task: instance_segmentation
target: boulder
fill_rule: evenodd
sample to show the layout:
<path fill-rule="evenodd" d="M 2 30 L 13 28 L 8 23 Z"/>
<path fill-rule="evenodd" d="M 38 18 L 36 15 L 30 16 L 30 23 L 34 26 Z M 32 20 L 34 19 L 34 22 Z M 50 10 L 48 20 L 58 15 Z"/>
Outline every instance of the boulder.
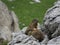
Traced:
<path fill-rule="evenodd" d="M 52 38 L 56 37 L 60 35 L 60 0 L 56 2 L 55 1 L 55 5 L 47 10 L 43 21 L 43 25 L 45 26 L 45 30 L 48 36 L 49 34 L 51 38 Z"/>
<path fill-rule="evenodd" d="M 2 39 L 10 41 L 11 39 L 12 32 L 19 32 L 20 28 L 19 30 L 18 20 L 14 12 L 9 10 L 8 9 L 6 5 L 1 1 L 0 2 L 0 38 L 4 38 Z"/>

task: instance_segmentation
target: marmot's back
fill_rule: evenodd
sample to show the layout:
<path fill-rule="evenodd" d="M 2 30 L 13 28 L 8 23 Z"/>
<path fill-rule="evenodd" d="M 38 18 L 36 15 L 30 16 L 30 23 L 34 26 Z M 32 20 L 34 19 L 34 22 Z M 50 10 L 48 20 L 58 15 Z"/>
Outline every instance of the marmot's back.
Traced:
<path fill-rule="evenodd" d="M 38 30 L 39 29 L 34 29 L 36 30 L 33 30 L 31 35 L 41 42 L 44 38 L 44 36 L 43 32 Z"/>

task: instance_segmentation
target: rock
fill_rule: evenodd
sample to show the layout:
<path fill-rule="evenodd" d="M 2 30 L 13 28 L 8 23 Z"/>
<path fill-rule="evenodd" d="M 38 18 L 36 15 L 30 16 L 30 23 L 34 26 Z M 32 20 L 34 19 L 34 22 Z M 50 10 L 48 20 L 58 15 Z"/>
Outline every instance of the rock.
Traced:
<path fill-rule="evenodd" d="M 37 40 L 32 36 L 28 36 L 23 33 L 20 32 L 20 34 L 12 39 L 12 41 L 7 44 L 10 45 L 21 45 L 19 44 L 24 45 L 39 45 L 41 44 L 37 41 L 39 40 Z"/>
<path fill-rule="evenodd" d="M 34 2 L 38 3 L 42 2 L 39 0 L 33 0 Z"/>
<path fill-rule="evenodd" d="M 49 41 L 48 41 L 47 45 L 60 45 L 60 36 L 59 36 L 55 38 L 54 38 Z"/>
<path fill-rule="evenodd" d="M 19 32 L 20 28 L 19 30 L 18 20 L 14 12 L 13 11 L 9 11 L 6 5 L 1 1 L 0 2 L 0 38 L 4 38 L 2 39 L 10 41 L 11 39 L 12 32 Z"/>
<path fill-rule="evenodd" d="M 25 27 L 21 30 L 24 34 L 25 32 L 27 28 L 28 27 Z"/>
<path fill-rule="evenodd" d="M 37 29 L 39 29 L 40 31 L 41 27 L 40 22 L 39 24 L 38 22 Z"/>
<path fill-rule="evenodd" d="M 15 13 L 13 12 L 15 11 L 10 11 L 9 14 L 11 16 L 12 22 L 12 27 L 11 25 L 12 29 L 11 31 L 14 32 L 19 32 L 20 30 L 18 22 L 18 19 Z"/>
<path fill-rule="evenodd" d="M 60 0 L 56 2 L 55 1 L 55 5 L 47 10 L 46 14 L 45 15 L 43 23 L 45 23 L 42 25 L 44 25 L 46 30 L 45 30 L 47 34 L 49 37 L 49 39 L 51 37 L 52 38 L 56 37 L 60 35 Z M 51 36 L 49 36 L 49 35 L 50 35 Z"/>
<path fill-rule="evenodd" d="M 39 0 L 33 0 L 29 2 L 30 4 L 41 3 L 41 1 Z"/>
<path fill-rule="evenodd" d="M 45 37 L 43 41 L 42 40 L 41 45 L 47 45 L 47 43 L 49 40 L 46 34 Z"/>

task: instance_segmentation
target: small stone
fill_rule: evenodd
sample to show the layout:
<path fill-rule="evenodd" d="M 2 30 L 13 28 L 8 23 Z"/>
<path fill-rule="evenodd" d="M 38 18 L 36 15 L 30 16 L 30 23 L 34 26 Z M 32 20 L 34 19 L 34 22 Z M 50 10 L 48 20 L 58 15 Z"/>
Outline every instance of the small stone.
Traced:
<path fill-rule="evenodd" d="M 38 3 L 42 2 L 39 0 L 34 0 L 34 2 Z"/>

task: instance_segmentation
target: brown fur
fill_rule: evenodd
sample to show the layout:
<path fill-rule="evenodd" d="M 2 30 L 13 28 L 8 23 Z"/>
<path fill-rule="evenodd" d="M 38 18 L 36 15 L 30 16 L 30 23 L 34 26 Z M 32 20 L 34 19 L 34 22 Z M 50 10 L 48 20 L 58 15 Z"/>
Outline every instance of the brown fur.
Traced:
<path fill-rule="evenodd" d="M 41 30 L 39 31 L 38 29 L 34 28 L 31 35 L 37 39 L 41 42 L 44 38 L 44 35 L 42 31 Z"/>
<path fill-rule="evenodd" d="M 33 28 L 37 28 L 37 26 L 38 20 L 36 19 L 34 19 L 30 25 L 28 27 L 25 33 L 27 36 L 28 34 L 28 33 L 32 31 Z"/>
<path fill-rule="evenodd" d="M 31 35 L 37 39 L 37 40 L 42 41 L 44 39 L 44 35 L 40 29 L 40 32 L 37 28 L 37 26 L 38 20 L 34 19 L 27 29 L 25 33 L 25 34 L 30 36 Z"/>

